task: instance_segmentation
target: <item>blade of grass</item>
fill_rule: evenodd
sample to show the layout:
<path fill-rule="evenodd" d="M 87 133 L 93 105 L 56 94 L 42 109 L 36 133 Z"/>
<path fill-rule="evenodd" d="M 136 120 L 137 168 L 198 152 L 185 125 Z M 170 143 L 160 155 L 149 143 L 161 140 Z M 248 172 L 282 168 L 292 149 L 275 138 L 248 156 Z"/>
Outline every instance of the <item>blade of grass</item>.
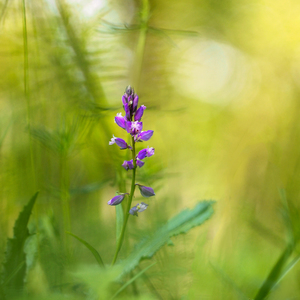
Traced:
<path fill-rule="evenodd" d="M 74 234 L 73 234 L 70 232 L 65 232 L 68 234 L 72 236 L 82 243 L 82 244 L 86 246 L 94 256 L 98 263 L 101 267 L 105 267 L 102 259 L 100 255 L 97 250 L 93 247 L 87 242 L 80 238 Z"/>
<path fill-rule="evenodd" d="M 157 263 L 155 261 L 154 263 L 150 265 L 140 272 L 133 277 L 127 282 L 112 296 L 111 300 L 112 300 L 121 292 L 129 285 L 138 278 L 150 268 Z"/>
<path fill-rule="evenodd" d="M 265 299 L 271 290 L 276 286 L 280 279 L 282 274 L 282 270 L 283 268 L 293 251 L 293 247 L 289 246 L 287 246 L 270 272 L 268 276 L 263 284 L 257 293 L 254 299 L 255 300 L 260 300 Z"/>
<path fill-rule="evenodd" d="M 121 205 L 116 205 L 116 237 L 116 241 L 117 243 L 119 239 L 121 234 L 122 228 L 124 221 L 124 214 L 123 209 Z"/>
<path fill-rule="evenodd" d="M 282 274 L 278 280 L 277 284 L 278 283 L 286 276 L 289 271 L 291 271 L 292 268 L 297 264 L 300 259 L 300 255 L 298 255 L 298 256 L 294 258 L 284 270 L 282 273 Z"/>

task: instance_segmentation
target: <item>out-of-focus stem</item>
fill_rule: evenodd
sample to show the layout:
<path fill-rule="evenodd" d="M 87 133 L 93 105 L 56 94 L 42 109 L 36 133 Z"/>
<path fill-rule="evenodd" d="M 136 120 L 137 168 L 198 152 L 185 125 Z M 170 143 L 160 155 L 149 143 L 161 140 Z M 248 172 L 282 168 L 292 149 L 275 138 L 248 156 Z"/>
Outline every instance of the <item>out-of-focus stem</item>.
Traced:
<path fill-rule="evenodd" d="M 112 263 L 112 265 L 114 265 L 116 261 L 117 257 L 122 245 L 124 239 L 127 223 L 129 216 L 129 211 L 131 206 L 132 200 L 134 194 L 135 188 L 135 181 L 136 171 L 137 165 L 136 167 L 135 152 L 135 144 L 134 137 L 132 137 L 132 155 L 133 163 L 134 167 L 132 171 L 133 171 L 132 178 L 131 189 L 125 212 L 124 221 L 122 229 L 119 240 L 117 245 L 116 250 Z"/>
<path fill-rule="evenodd" d="M 140 76 L 141 72 L 144 54 L 146 41 L 146 38 L 148 30 L 149 8 L 149 1 L 147 0 L 142 0 L 142 7 L 140 13 L 140 28 L 136 51 L 136 58 L 134 61 L 134 65 L 132 82 L 136 89 L 138 89 Z"/>

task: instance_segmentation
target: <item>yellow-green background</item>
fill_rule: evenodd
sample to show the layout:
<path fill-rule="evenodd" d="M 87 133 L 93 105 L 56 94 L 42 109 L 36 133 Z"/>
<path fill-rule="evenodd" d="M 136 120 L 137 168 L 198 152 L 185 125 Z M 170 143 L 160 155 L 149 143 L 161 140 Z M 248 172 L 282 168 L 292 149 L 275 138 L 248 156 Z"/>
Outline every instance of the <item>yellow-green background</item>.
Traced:
<path fill-rule="evenodd" d="M 298 1 L 261 0 L 239 1 L 193 0 L 149 1 L 150 11 L 144 47 L 138 49 L 142 3 L 138 1 L 26 1 L 26 32 L 24 25 L 23 1 L 2 0 L 0 4 L 0 137 L 0 210 L 0 260 L 4 257 L 6 238 L 11 236 L 14 222 L 23 206 L 38 189 L 40 193 L 32 218 L 33 222 L 54 222 L 61 235 L 59 240 L 70 248 L 70 273 L 81 265 L 93 265 L 94 260 L 90 253 L 76 241 L 65 237 L 63 231 L 67 229 L 90 242 L 101 254 L 106 263 L 111 263 L 115 245 L 115 208 L 106 205 L 118 189 L 118 182 L 128 174 L 120 168 L 126 154 L 107 144 L 112 135 L 126 139 L 126 133 L 113 122 L 114 115 L 122 110 L 121 97 L 127 85 L 133 84 L 142 104 L 147 106 L 143 119 L 145 130 L 155 130 L 152 139 L 143 145 L 155 147 L 155 153 L 138 172 L 143 184 L 151 186 L 157 191 L 155 198 L 149 200 L 149 208 L 137 218 L 129 220 L 128 234 L 132 239 L 127 249 L 146 232 L 157 227 L 183 208 L 191 208 L 201 199 L 216 199 L 214 216 L 205 225 L 173 239 L 174 247 L 164 247 L 153 259 L 159 262 L 147 274 L 164 299 L 240 299 L 238 288 L 249 298 L 254 296 L 284 248 L 286 236 L 280 191 L 284 189 L 296 223 L 298 219 L 300 156 L 299 90 L 300 84 L 300 5 Z M 38 297 L 51 295 L 52 287 L 46 273 L 57 272 L 37 262 L 29 272 L 27 292 Z M 270 299 L 300 299 L 299 270 L 297 265 L 272 293 Z M 63 208 L 63 201 L 70 202 L 70 223 Z M 28 69 L 24 58 L 24 35 L 27 35 Z M 141 282 L 140 294 L 155 298 Z M 135 203 L 142 200 L 136 191 Z M 24 88 L 24 77 L 27 81 L 27 94 Z"/>

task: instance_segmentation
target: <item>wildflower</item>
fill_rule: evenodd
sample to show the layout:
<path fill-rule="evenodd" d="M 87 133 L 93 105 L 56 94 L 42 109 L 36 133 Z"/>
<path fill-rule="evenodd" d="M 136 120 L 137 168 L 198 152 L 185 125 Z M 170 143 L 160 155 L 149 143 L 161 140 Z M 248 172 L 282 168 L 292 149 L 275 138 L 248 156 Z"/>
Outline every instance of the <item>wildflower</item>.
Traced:
<path fill-rule="evenodd" d="M 152 146 L 150 149 L 148 145 L 148 148 L 143 149 L 140 151 L 139 152 L 137 156 L 137 158 L 141 160 L 145 158 L 146 157 L 152 157 L 150 156 L 154 155 L 155 150 Z"/>
<path fill-rule="evenodd" d="M 133 169 L 134 168 L 133 161 L 134 160 L 129 160 L 131 161 L 124 161 L 122 165 L 128 172 L 129 169 Z"/>
<path fill-rule="evenodd" d="M 140 205 L 138 202 L 138 204 L 130 209 L 129 213 L 132 215 L 138 216 L 138 212 L 142 212 L 147 209 L 148 206 L 149 205 L 143 202 L 142 201 Z"/>
<path fill-rule="evenodd" d="M 121 193 L 123 194 L 118 195 L 114 197 L 106 203 L 108 203 L 110 205 L 114 206 L 120 204 L 124 199 L 126 194 L 128 195 L 128 193 Z"/>
<path fill-rule="evenodd" d="M 141 131 L 138 135 L 136 135 L 134 139 L 135 139 L 135 143 L 136 142 L 148 141 L 152 136 L 154 132 L 153 130 L 149 130 L 145 131 Z"/>
<path fill-rule="evenodd" d="M 147 187 L 139 184 L 135 184 L 139 187 L 140 192 L 143 197 L 147 197 L 147 198 L 155 195 L 155 194 L 154 190 L 150 187 Z"/>
<path fill-rule="evenodd" d="M 121 150 L 128 149 L 126 148 L 131 149 L 133 148 L 127 144 L 123 139 L 119 138 L 116 138 L 113 134 L 113 138 L 112 138 L 110 142 L 109 140 L 109 145 L 112 145 L 116 143 L 120 148 Z"/>

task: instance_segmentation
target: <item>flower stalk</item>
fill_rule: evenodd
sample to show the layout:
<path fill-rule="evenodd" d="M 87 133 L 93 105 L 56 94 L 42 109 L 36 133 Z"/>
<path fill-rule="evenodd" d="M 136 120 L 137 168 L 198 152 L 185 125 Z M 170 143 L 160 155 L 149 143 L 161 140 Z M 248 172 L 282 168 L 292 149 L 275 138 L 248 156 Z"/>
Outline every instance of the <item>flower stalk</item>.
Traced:
<path fill-rule="evenodd" d="M 114 265 L 118 256 L 118 254 L 122 246 L 124 238 L 126 228 L 128 219 L 129 217 L 129 213 L 128 213 L 130 209 L 135 189 L 135 185 L 136 169 L 137 168 L 135 158 L 135 142 L 133 136 L 132 138 L 132 154 L 133 162 L 134 166 L 132 170 L 133 171 L 132 175 L 131 190 L 129 196 L 128 202 L 127 203 L 125 216 L 123 226 L 121 232 L 116 249 L 114 257 L 112 263 L 112 265 Z"/>
<path fill-rule="evenodd" d="M 129 215 L 138 216 L 137 212 L 142 212 L 147 209 L 148 204 L 142 202 L 131 208 L 136 185 L 138 185 L 142 196 L 148 198 L 155 195 L 154 191 L 151 187 L 147 187 L 136 183 L 136 173 L 137 167 L 141 168 L 145 165 L 144 159 L 153 156 L 155 150 L 153 147 L 140 150 L 136 155 L 136 144 L 148 140 L 153 136 L 153 130 L 142 131 L 143 125 L 141 119 L 147 106 L 141 105 L 138 109 L 138 103 L 139 97 L 129 85 L 125 91 L 125 93 L 122 98 L 123 106 L 126 115 L 123 118 L 122 113 L 118 113 L 114 120 L 116 124 L 127 132 L 131 137 L 131 145 L 127 144 L 124 139 L 113 136 L 113 137 L 109 143 L 111 145 L 115 144 L 120 147 L 120 150 L 130 150 L 132 154 L 132 159 L 129 161 L 124 161 L 122 167 L 127 171 L 132 169 L 132 176 L 130 193 L 123 192 L 114 197 L 106 203 L 112 206 L 119 205 L 124 200 L 126 195 L 129 195 L 126 205 L 123 224 L 120 235 L 118 239 L 116 249 L 112 263 L 113 266 L 116 261 L 124 240 Z"/>

